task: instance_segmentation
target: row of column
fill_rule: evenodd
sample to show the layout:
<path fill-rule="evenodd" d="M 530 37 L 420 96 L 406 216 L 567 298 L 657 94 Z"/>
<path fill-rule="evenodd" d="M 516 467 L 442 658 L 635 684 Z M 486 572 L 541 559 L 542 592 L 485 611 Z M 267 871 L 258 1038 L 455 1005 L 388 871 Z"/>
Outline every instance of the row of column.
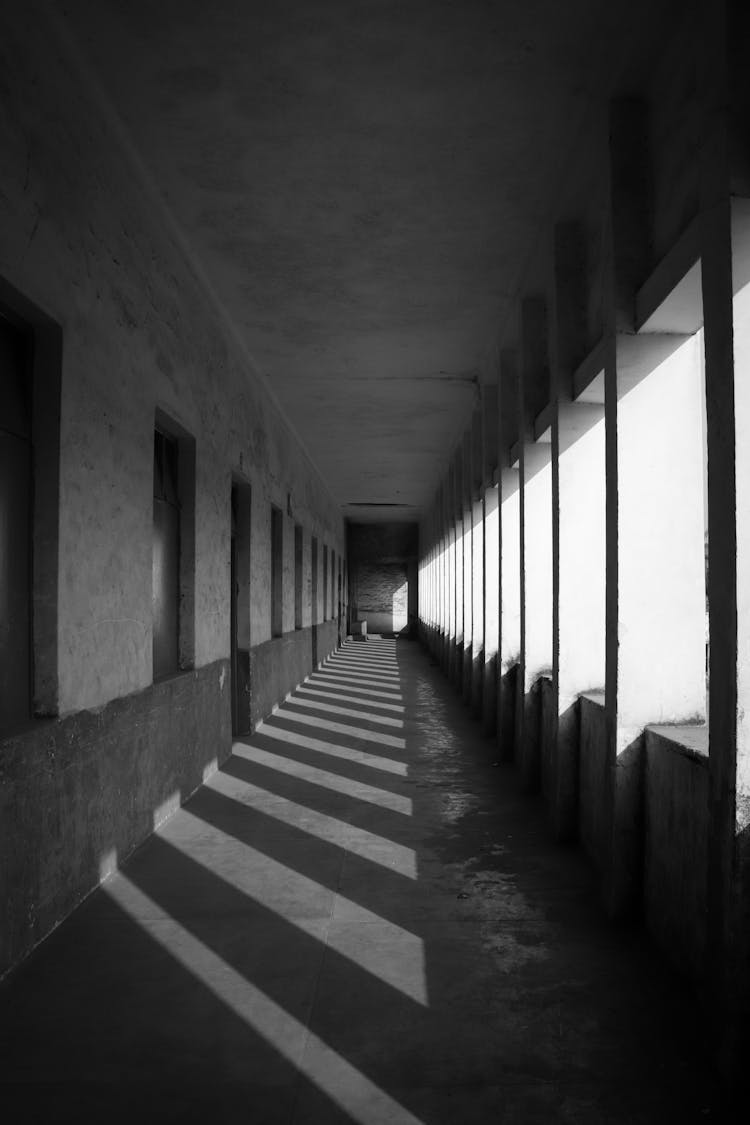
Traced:
<path fill-rule="evenodd" d="M 704 733 L 709 778 L 706 972 L 723 1019 L 747 1011 L 750 904 L 750 502 L 750 200 L 732 194 L 733 121 L 727 87 L 711 87 L 699 150 L 702 171 L 698 211 L 661 260 L 653 262 L 651 232 L 644 226 L 646 179 L 631 172 L 643 164 L 644 104 L 632 98 L 613 103 L 608 121 L 606 267 L 597 283 L 604 308 L 602 333 L 592 342 L 583 311 L 592 303 L 583 220 L 559 221 L 550 240 L 548 283 L 519 300 L 516 333 L 499 348 L 496 377 L 484 386 L 470 426 L 450 462 L 421 530 L 420 614 L 423 636 L 498 746 L 499 757 L 515 759 L 525 786 L 545 792 L 557 836 L 568 840 L 581 832 L 581 788 L 584 782 L 599 800 L 593 815 L 604 843 L 603 886 L 611 915 L 626 915 L 638 898 L 644 730 L 648 724 L 684 724 Z M 600 777 L 581 778 L 579 698 L 601 709 Z M 705 52 L 728 49 L 713 14 Z M 682 824 L 680 832 L 703 831 L 703 825 Z"/>

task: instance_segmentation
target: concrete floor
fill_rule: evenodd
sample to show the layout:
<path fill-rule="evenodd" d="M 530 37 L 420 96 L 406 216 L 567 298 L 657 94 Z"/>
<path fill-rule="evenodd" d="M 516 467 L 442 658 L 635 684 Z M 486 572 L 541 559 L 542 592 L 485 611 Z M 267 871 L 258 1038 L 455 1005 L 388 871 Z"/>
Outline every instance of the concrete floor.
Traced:
<path fill-rule="evenodd" d="M 385 640 L 348 644 L 254 735 L 238 742 L 224 767 L 1 987 L 3 1122 L 63 1121 L 129 1122 L 418 1123 L 433 1125 L 706 1121 L 720 1114 L 701 1046 L 699 1019 L 688 990 L 672 978 L 640 934 L 609 926 L 598 907 L 593 874 L 579 853 L 552 844 L 540 800 L 520 795 L 514 768 L 492 765 L 493 750 L 448 684 L 415 643 Z"/>

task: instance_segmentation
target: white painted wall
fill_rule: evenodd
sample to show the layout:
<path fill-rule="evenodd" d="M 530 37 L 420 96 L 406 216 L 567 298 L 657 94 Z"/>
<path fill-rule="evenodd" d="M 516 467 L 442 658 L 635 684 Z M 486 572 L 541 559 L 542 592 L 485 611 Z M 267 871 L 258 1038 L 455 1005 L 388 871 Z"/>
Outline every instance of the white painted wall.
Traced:
<path fill-rule="evenodd" d="M 605 678 L 606 578 L 606 500 L 604 407 L 595 405 L 568 404 L 559 411 L 560 453 L 558 461 L 559 498 L 559 707 L 561 713 L 569 707 L 581 691 L 603 689 Z M 574 424 L 579 431 L 574 440 L 569 430 Z"/>
<path fill-rule="evenodd" d="M 705 595 L 702 390 L 701 335 L 690 338 L 617 402 L 618 523 L 617 528 L 619 580 L 618 631 L 618 744 L 625 748 L 647 723 L 684 721 L 705 718 Z"/>
<path fill-rule="evenodd" d="M 503 470 L 501 485 L 501 505 L 500 509 L 502 586 L 500 646 L 501 666 L 503 673 L 518 661 L 520 653 L 520 498 L 518 486 L 518 471 L 513 469 Z"/>
<path fill-rule="evenodd" d="M 489 661 L 498 652 L 499 621 L 499 491 L 497 486 L 493 486 L 485 491 L 484 553 L 485 567 L 484 610 L 485 632 L 484 639 L 485 661 Z"/>
<path fill-rule="evenodd" d="M 524 553 L 523 564 L 525 579 L 523 592 L 525 607 L 524 690 L 528 691 L 541 672 L 552 667 L 552 474 L 549 443 L 543 445 L 527 446 L 524 452 Z M 542 459 L 546 462 L 540 467 L 538 463 Z"/>

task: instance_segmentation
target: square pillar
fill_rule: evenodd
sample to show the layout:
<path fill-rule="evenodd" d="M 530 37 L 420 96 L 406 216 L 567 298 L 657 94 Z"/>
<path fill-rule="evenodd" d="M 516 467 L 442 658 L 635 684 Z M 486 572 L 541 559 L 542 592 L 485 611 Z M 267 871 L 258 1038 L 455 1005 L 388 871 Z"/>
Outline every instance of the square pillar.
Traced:
<path fill-rule="evenodd" d="M 455 561 L 454 586 L 455 594 L 455 635 L 451 663 L 451 679 L 460 692 L 462 688 L 464 636 L 465 610 L 464 603 L 464 544 L 463 495 L 463 467 L 460 449 L 454 460 L 454 493 Z"/>
<path fill-rule="evenodd" d="M 542 715 L 542 676 L 551 676 L 552 666 L 552 490 L 551 445 L 547 435 L 536 432 L 538 421 L 550 404 L 550 381 L 547 303 L 543 296 L 531 296 L 522 300 L 520 317 L 521 357 L 518 403 L 520 494 L 521 562 L 520 594 L 521 640 L 516 717 L 516 755 L 523 787 L 530 791 L 538 789 L 541 778 Z"/>
<path fill-rule="evenodd" d="M 484 625 L 483 694 L 482 698 L 483 716 L 483 731 L 490 736 L 495 733 L 497 720 L 499 616 L 500 552 L 500 531 L 499 524 L 500 510 L 498 486 L 493 484 L 484 491 Z"/>
<path fill-rule="evenodd" d="M 499 489 L 500 513 L 498 524 L 500 535 L 499 570 L 500 574 L 499 651 L 497 734 L 500 757 L 506 761 L 515 757 L 515 719 L 521 640 L 520 591 L 521 558 L 520 549 L 520 501 L 519 472 L 517 468 L 502 469 Z"/>
<path fill-rule="evenodd" d="M 518 356 L 515 348 L 505 348 L 500 351 L 499 364 L 497 432 L 498 444 L 499 556 L 498 560 L 499 614 L 496 734 L 500 759 L 509 760 L 515 756 L 515 719 L 518 663 L 520 656 L 520 521 L 519 474 L 510 450 L 517 444 L 519 429 L 519 397 Z"/>
<path fill-rule="evenodd" d="M 485 595 L 484 513 L 484 498 L 474 501 L 472 508 L 472 558 L 473 562 L 472 575 L 472 636 L 471 687 L 470 700 L 472 711 L 479 718 L 482 713 L 482 696 L 484 665 L 484 643 L 485 621 L 484 615 Z"/>
<path fill-rule="evenodd" d="M 463 528 L 463 599 L 464 615 L 463 648 L 461 656 L 461 672 L 460 689 L 464 700 L 468 705 L 471 700 L 473 636 L 473 591 L 474 579 L 473 534 L 472 471 L 472 432 L 471 427 L 465 434 L 462 444 L 463 458 L 463 481 L 462 504 Z"/>
<path fill-rule="evenodd" d="M 499 399 L 498 383 L 486 383 L 483 389 L 482 434 L 483 466 L 481 487 L 484 503 L 484 652 L 482 675 L 482 724 L 484 733 L 491 737 L 496 731 L 497 706 L 499 599 L 499 506 L 497 480 L 499 445 L 498 409 Z"/>
<path fill-rule="evenodd" d="M 554 830 L 558 839 L 573 839 L 577 834 L 579 794 L 579 768 L 586 768 L 579 760 L 579 695 L 584 692 L 605 690 L 606 582 L 606 507 L 605 432 L 602 372 L 593 389 L 582 392 L 587 401 L 560 404 L 553 426 L 553 511 L 556 524 L 556 568 L 553 652 L 553 691 L 557 706 L 557 727 L 549 777 L 546 785 Z"/>
<path fill-rule="evenodd" d="M 516 757 L 523 787 L 531 792 L 540 786 L 541 772 L 541 676 L 552 671 L 552 485 L 551 444 L 547 442 L 521 444 L 520 449 L 519 478 L 520 484 L 520 626 L 521 638 L 516 719 Z"/>

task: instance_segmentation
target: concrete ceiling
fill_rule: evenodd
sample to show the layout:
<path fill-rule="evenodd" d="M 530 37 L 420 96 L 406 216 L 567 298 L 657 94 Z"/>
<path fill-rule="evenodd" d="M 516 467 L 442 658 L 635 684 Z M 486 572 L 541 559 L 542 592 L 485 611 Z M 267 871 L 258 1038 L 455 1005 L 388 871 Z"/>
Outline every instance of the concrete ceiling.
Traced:
<path fill-rule="evenodd" d="M 527 258 L 550 209 L 568 149 L 590 101 L 602 95 L 609 66 L 621 48 L 623 4 L 595 0 L 282 0 L 264 4 L 242 0 L 62 0 L 60 4 L 159 189 L 271 389 L 345 513 L 354 517 L 413 516 L 429 501 L 446 460 L 469 419 L 480 378 L 493 377 L 487 360 Z"/>

